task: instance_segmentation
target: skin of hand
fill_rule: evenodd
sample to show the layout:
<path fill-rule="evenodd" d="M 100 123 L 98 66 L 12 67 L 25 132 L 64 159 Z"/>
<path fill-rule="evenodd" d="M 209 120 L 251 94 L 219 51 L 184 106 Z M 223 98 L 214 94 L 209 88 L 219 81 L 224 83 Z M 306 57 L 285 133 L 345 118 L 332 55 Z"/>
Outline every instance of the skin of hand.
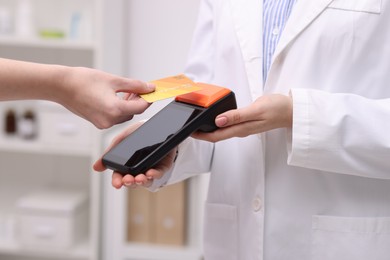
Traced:
<path fill-rule="evenodd" d="M 262 96 L 250 105 L 240 109 L 231 110 L 221 114 L 216 117 L 215 122 L 220 129 L 210 133 L 197 132 L 192 135 L 194 138 L 211 142 L 216 142 L 234 137 L 244 137 L 278 128 L 292 128 L 292 116 L 293 106 L 291 97 L 279 94 L 271 94 L 269 95 Z"/>
<path fill-rule="evenodd" d="M 72 112 L 84 118 L 93 123 L 96 127 L 101 129 L 110 127 L 116 124 L 124 122 L 132 119 L 134 114 L 139 114 L 146 110 L 151 105 L 138 95 L 151 92 L 155 89 L 154 85 L 142 82 L 142 81 L 118 77 L 110 74 L 95 70 L 86 68 L 70 68 L 63 81 L 63 89 L 64 95 L 60 95 L 57 101 Z M 121 92 L 126 94 L 122 97 L 116 94 Z"/>
<path fill-rule="evenodd" d="M 96 127 L 101 129 L 110 127 L 114 125 L 131 119 L 133 115 L 141 113 L 151 105 L 137 95 L 152 92 L 156 87 L 152 84 L 146 83 L 136 80 L 120 77 L 94 69 L 78 67 L 73 67 L 25 62 L 0 58 L 0 99 L 1 101 L 12 100 L 23 100 L 28 99 L 47 100 L 59 103 L 75 114 L 93 123 Z M 116 94 L 124 93 L 123 98 Z"/>
<path fill-rule="evenodd" d="M 154 179 L 160 179 L 163 175 L 166 172 L 172 167 L 176 154 L 177 148 L 175 148 L 153 168 L 142 174 L 135 176 L 128 174 L 123 176 L 123 175 L 117 172 L 113 172 L 112 179 L 112 186 L 119 190 L 123 186 L 134 188 L 140 186 L 149 187 Z M 125 130 L 117 136 L 114 139 L 110 145 L 107 149 L 106 152 L 116 145 L 143 124 L 139 122 L 132 125 Z M 102 157 L 94 163 L 93 168 L 96 171 L 101 172 L 107 169 L 102 162 Z"/>

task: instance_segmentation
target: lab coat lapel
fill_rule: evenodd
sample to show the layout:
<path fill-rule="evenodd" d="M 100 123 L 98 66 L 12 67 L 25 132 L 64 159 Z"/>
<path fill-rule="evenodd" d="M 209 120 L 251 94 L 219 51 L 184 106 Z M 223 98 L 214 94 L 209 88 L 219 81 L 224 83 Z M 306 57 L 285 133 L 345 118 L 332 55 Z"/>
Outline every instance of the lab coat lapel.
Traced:
<path fill-rule="evenodd" d="M 232 9 L 234 28 L 239 42 L 243 57 L 249 85 L 251 90 L 252 99 L 254 100 L 263 93 L 262 78 L 262 0 L 230 0 Z"/>
<path fill-rule="evenodd" d="M 295 38 L 311 23 L 320 15 L 333 0 L 298 0 L 287 22 L 278 44 L 275 51 L 272 62 L 273 63 L 275 60 L 289 44 Z M 271 68 L 272 70 L 272 64 Z"/>

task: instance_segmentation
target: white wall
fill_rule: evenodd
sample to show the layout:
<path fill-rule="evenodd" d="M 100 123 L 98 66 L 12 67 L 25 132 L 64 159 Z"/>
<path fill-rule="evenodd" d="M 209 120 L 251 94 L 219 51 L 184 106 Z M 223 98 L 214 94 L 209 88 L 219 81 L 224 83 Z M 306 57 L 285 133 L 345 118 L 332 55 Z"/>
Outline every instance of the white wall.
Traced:
<path fill-rule="evenodd" d="M 129 76 L 139 78 L 145 80 L 151 80 L 175 74 L 182 73 L 187 55 L 198 10 L 199 0 L 126 0 L 128 13 L 127 20 L 127 56 L 128 60 L 127 65 Z"/>
<path fill-rule="evenodd" d="M 125 72 L 126 76 L 143 80 L 148 81 L 182 73 L 185 65 L 198 12 L 198 9 L 200 0 L 125 0 L 125 4 L 126 11 L 124 20 L 125 24 L 124 50 L 126 59 L 124 61 Z M 136 120 L 148 118 L 167 104 L 171 100 L 166 100 L 154 103 L 143 115 L 135 117 Z"/>

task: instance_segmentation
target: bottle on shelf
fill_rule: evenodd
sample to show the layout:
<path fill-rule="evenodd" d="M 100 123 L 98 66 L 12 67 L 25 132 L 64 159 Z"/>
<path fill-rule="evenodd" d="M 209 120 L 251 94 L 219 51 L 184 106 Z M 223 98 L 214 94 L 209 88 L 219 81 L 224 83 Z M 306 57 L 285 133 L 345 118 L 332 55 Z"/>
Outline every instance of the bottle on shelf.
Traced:
<path fill-rule="evenodd" d="M 18 123 L 18 132 L 20 136 L 24 139 L 33 139 L 36 137 L 37 133 L 37 125 L 35 113 L 31 110 L 26 110 L 23 116 Z"/>
<path fill-rule="evenodd" d="M 7 135 L 12 135 L 16 134 L 17 130 L 17 120 L 15 111 L 12 109 L 8 109 L 8 110 L 5 115 L 4 130 Z"/>
<path fill-rule="evenodd" d="M 30 37 L 35 36 L 34 19 L 33 5 L 31 1 L 32 0 L 18 0 L 16 8 L 15 23 L 15 31 L 17 36 L 20 37 Z"/>
<path fill-rule="evenodd" d="M 8 35 L 12 33 L 12 16 L 11 12 L 9 8 L 5 6 L 0 6 L 0 35 Z"/>

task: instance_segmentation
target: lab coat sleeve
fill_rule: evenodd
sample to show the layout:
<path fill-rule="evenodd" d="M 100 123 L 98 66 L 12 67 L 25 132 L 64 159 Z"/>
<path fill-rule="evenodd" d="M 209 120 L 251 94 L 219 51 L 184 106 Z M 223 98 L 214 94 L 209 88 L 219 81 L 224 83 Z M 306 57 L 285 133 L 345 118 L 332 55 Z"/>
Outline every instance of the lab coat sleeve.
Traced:
<path fill-rule="evenodd" d="M 149 190 L 156 191 L 161 188 L 161 187 L 179 182 L 196 175 L 209 172 L 211 166 L 214 144 L 209 142 L 196 140 L 190 137 L 180 144 L 178 148 L 178 154 L 173 167 L 170 171 L 164 174 L 161 179 L 154 180 L 151 187 L 149 187 Z"/>
<path fill-rule="evenodd" d="M 317 90 L 299 89 L 292 89 L 293 105 L 293 124 L 290 141 L 288 145 L 288 163 L 291 165 L 315 169 L 323 171 L 374 178 L 390 179 L 390 99 L 381 99 L 375 100 L 352 94 L 335 94 Z"/>

